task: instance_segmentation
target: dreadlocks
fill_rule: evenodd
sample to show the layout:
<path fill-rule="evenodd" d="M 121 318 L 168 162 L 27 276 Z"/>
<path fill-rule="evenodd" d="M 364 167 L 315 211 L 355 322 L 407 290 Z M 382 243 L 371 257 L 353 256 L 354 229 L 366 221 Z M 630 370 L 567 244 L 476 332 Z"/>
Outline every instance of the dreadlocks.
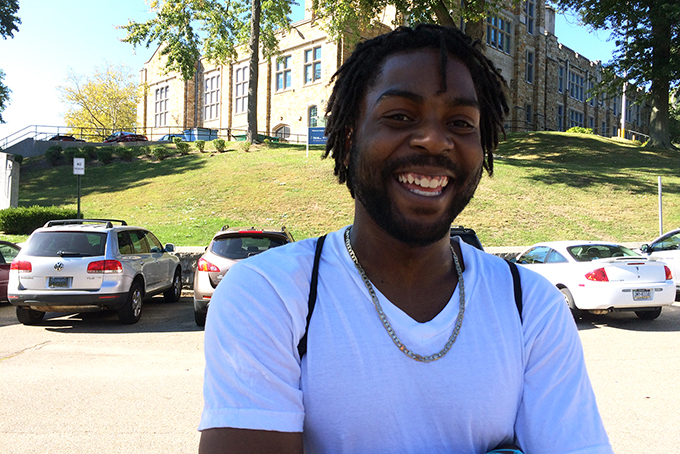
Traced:
<path fill-rule="evenodd" d="M 451 55 L 462 62 L 471 73 L 480 107 L 480 126 L 481 144 L 486 156 L 483 165 L 489 175 L 493 175 L 493 152 L 498 146 L 500 133 L 504 133 L 503 120 L 509 111 L 503 88 L 505 81 L 491 61 L 483 55 L 471 38 L 458 29 L 429 24 L 420 24 L 414 28 L 400 27 L 391 32 L 358 44 L 354 52 L 332 77 L 335 84 L 326 109 L 327 122 L 326 133 L 328 139 L 324 157 L 331 155 L 335 161 L 334 172 L 340 183 L 346 183 L 353 195 L 352 184 L 345 161 L 350 153 L 348 137 L 355 131 L 356 124 L 359 118 L 362 100 L 376 79 L 385 60 L 392 55 L 425 48 L 439 50 L 442 62 L 441 66 L 443 85 L 442 89 L 446 91 L 446 59 Z"/>

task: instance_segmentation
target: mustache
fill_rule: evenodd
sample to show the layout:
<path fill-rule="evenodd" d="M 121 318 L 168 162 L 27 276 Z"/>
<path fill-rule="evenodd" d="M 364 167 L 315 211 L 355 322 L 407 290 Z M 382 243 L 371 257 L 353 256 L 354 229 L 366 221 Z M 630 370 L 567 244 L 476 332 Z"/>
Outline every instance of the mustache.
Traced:
<path fill-rule="evenodd" d="M 416 166 L 439 167 L 446 169 L 452 173 L 458 181 L 463 181 L 467 177 L 468 173 L 446 156 L 442 155 L 417 154 L 410 156 L 402 157 L 389 162 L 382 168 L 381 173 L 383 179 L 387 178 L 391 175 L 398 169 L 404 167 Z"/>

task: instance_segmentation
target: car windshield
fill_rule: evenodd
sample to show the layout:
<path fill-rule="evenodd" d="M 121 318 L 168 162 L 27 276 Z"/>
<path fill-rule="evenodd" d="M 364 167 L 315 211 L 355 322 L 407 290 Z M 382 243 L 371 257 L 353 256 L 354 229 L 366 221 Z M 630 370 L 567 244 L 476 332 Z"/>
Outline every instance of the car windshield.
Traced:
<path fill-rule="evenodd" d="M 100 256 L 105 254 L 106 233 L 88 232 L 56 231 L 35 232 L 25 247 L 25 253 L 30 256 L 51 257 L 71 257 Z"/>
<path fill-rule="evenodd" d="M 250 233 L 241 235 L 228 235 L 221 237 L 215 239 L 211 246 L 211 252 L 222 257 L 232 259 L 242 259 L 265 251 L 271 248 L 281 246 L 287 242 L 284 238 L 276 236 L 269 236 L 265 234 L 254 234 Z"/>
<path fill-rule="evenodd" d="M 589 244 L 584 245 L 579 245 L 568 247 L 567 250 L 574 259 L 579 262 L 586 262 L 600 259 L 632 256 L 634 257 L 640 255 L 626 247 L 618 245 L 611 245 L 601 244 L 597 245 Z"/>

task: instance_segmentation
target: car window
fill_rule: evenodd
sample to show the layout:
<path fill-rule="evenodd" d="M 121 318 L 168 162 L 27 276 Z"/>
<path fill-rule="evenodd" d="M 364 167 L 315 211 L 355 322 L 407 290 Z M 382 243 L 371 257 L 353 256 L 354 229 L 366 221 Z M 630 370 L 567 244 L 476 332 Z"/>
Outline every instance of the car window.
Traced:
<path fill-rule="evenodd" d="M 159 240 L 150 232 L 145 232 L 145 235 L 150 247 L 150 251 L 153 253 L 160 253 L 164 252 L 164 249 Z"/>
<path fill-rule="evenodd" d="M 18 253 L 20 249 L 8 244 L 0 244 L 0 264 L 11 263 Z"/>
<path fill-rule="evenodd" d="M 680 233 L 677 233 L 651 245 L 651 251 L 660 251 L 675 250 L 680 249 Z"/>
<path fill-rule="evenodd" d="M 568 261 L 564 256 L 555 250 L 551 249 L 545 261 L 545 263 L 567 263 Z"/>
<path fill-rule="evenodd" d="M 135 254 L 150 253 L 150 248 L 146 238 L 145 231 L 132 230 L 128 232 L 131 242 L 132 253 Z"/>
<path fill-rule="evenodd" d="M 64 232 L 56 231 L 35 232 L 25 248 L 27 255 L 44 257 L 67 256 L 99 256 L 104 255 L 106 242 L 106 233 L 91 232 L 69 231 Z"/>
<path fill-rule="evenodd" d="M 574 259 L 579 262 L 586 262 L 600 259 L 621 257 L 634 256 L 638 256 L 640 255 L 626 247 L 618 245 L 597 245 L 587 244 L 568 247 L 567 250 Z"/>
<path fill-rule="evenodd" d="M 211 246 L 211 252 L 219 256 L 231 259 L 242 259 L 265 251 L 271 248 L 280 246 L 287 243 L 286 239 L 277 236 L 255 235 L 229 235 L 214 239 Z"/>
<path fill-rule="evenodd" d="M 531 249 L 522 255 L 517 261 L 517 263 L 524 264 L 540 264 L 545 263 L 546 256 L 550 252 L 550 248 L 544 246 L 540 246 Z"/>

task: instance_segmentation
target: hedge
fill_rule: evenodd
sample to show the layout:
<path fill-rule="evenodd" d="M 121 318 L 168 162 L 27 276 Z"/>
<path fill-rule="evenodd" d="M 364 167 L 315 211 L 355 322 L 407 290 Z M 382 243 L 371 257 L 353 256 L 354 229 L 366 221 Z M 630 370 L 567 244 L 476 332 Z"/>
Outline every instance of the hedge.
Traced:
<path fill-rule="evenodd" d="M 47 222 L 51 220 L 64 219 L 74 219 L 78 216 L 76 210 L 62 208 L 54 206 L 48 207 L 36 206 L 26 207 L 9 208 L 0 210 L 0 230 L 6 234 L 23 235 L 29 235 L 37 228 L 41 227 Z"/>

